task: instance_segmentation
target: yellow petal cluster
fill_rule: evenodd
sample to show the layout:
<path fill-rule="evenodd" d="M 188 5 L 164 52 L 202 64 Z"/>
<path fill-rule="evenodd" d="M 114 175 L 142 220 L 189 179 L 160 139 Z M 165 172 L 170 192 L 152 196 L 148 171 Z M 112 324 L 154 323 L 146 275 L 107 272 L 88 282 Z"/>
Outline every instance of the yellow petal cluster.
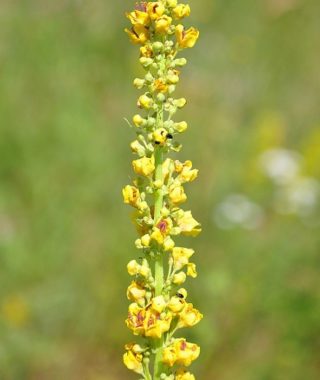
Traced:
<path fill-rule="evenodd" d="M 199 223 L 193 217 L 191 211 L 187 211 L 183 213 L 183 215 L 177 220 L 177 224 L 181 230 L 181 233 L 186 236 L 192 236 L 194 237 L 198 235 L 201 231 L 201 227 Z"/>
<path fill-rule="evenodd" d="M 127 351 L 123 356 L 123 361 L 125 365 L 128 369 L 133 371 L 141 375 L 143 374 L 143 367 L 142 363 L 143 357 L 141 353 L 138 353 L 134 351 L 134 344 L 129 344 L 124 347 Z"/>
<path fill-rule="evenodd" d="M 131 329 L 134 335 L 139 335 L 156 339 L 160 339 L 162 335 L 170 329 L 172 318 L 172 313 L 169 311 L 160 313 L 154 309 L 154 307 L 158 308 L 160 305 L 156 305 L 144 307 L 140 307 L 137 303 L 134 303 L 129 306 L 129 310 L 128 317 L 126 320 L 126 324 L 129 329 Z"/>
<path fill-rule="evenodd" d="M 180 328 L 187 327 L 191 327 L 197 324 L 203 317 L 203 315 L 198 310 L 194 308 L 192 303 L 187 303 L 179 315 L 179 321 L 177 327 Z"/>
<path fill-rule="evenodd" d="M 188 4 L 178 4 L 173 10 L 174 17 L 177 19 L 181 19 L 189 16 L 191 12 L 190 7 Z"/>
<path fill-rule="evenodd" d="M 199 32 L 196 28 L 192 27 L 186 30 L 185 29 L 183 25 L 179 24 L 176 28 L 176 36 L 178 45 L 182 48 L 192 48 L 195 44 L 197 41 L 199 37 Z"/>
<path fill-rule="evenodd" d="M 176 364 L 178 364 L 186 367 L 190 365 L 195 359 L 197 359 L 200 353 L 200 347 L 195 344 L 187 342 L 183 337 L 178 339 L 174 339 L 174 342 L 168 346 L 163 350 L 163 362 L 170 367 Z"/>
<path fill-rule="evenodd" d="M 123 189 L 122 193 L 123 192 L 124 203 L 129 204 L 135 207 L 136 207 L 138 202 L 140 199 L 140 195 L 139 191 L 136 187 L 129 185 L 128 185 Z"/>
<path fill-rule="evenodd" d="M 132 162 L 133 168 L 136 174 L 144 176 L 148 176 L 154 172 L 155 168 L 154 161 L 154 157 L 148 158 L 150 157 L 142 157 L 142 158 L 135 160 Z"/>
<path fill-rule="evenodd" d="M 137 44 L 143 44 L 148 40 L 149 36 L 149 32 L 147 28 L 144 25 L 140 24 L 134 24 L 131 29 L 127 29 L 126 27 L 125 31 L 128 35 L 132 43 Z"/>

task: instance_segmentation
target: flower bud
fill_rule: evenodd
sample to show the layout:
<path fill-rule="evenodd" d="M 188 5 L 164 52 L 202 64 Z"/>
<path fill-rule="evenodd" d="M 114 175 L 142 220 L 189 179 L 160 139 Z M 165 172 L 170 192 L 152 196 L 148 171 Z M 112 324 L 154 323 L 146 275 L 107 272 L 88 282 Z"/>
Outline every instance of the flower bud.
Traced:
<path fill-rule="evenodd" d="M 133 84 L 137 89 L 139 89 L 143 88 L 143 87 L 145 84 L 145 80 L 139 78 L 135 78 Z"/>
<path fill-rule="evenodd" d="M 145 81 L 148 83 L 152 83 L 154 79 L 153 75 L 149 72 L 145 75 Z"/>
<path fill-rule="evenodd" d="M 183 108 L 184 107 L 186 103 L 186 99 L 184 98 L 178 98 L 180 99 L 175 99 L 173 102 L 175 106 L 179 108 Z"/>
<path fill-rule="evenodd" d="M 156 189 L 160 189 L 163 185 L 163 181 L 161 180 L 157 180 L 153 182 L 153 184 Z"/>
<path fill-rule="evenodd" d="M 183 67 L 184 66 L 188 63 L 187 62 L 186 58 L 178 58 L 180 59 L 175 59 L 173 62 L 175 66 Z"/>
<path fill-rule="evenodd" d="M 149 234 L 146 234 L 141 237 L 141 242 L 142 246 L 147 247 L 149 247 L 150 243 L 150 241 L 151 239 Z"/>
<path fill-rule="evenodd" d="M 173 126 L 176 131 L 180 133 L 184 132 L 187 128 L 188 126 L 186 122 L 184 121 L 181 122 L 173 124 L 175 125 Z"/>
<path fill-rule="evenodd" d="M 131 260 L 127 265 L 127 270 L 129 274 L 129 275 L 133 276 L 137 274 L 139 271 L 140 266 L 137 262 L 136 260 Z"/>
<path fill-rule="evenodd" d="M 134 141 L 130 144 L 130 145 L 132 152 L 136 153 L 140 156 L 144 156 L 145 154 L 145 148 L 136 140 Z"/>
<path fill-rule="evenodd" d="M 133 122 L 135 125 L 135 126 L 139 127 L 144 124 L 145 120 L 146 119 L 142 118 L 139 114 L 137 114 L 133 116 Z"/>
<path fill-rule="evenodd" d="M 152 107 L 153 103 L 153 102 L 152 98 L 151 98 L 145 94 L 139 97 L 138 102 L 137 104 L 139 108 L 151 109 L 150 108 Z"/>
<path fill-rule="evenodd" d="M 171 94 L 175 92 L 176 86 L 172 84 L 168 86 L 168 93 Z"/>
<path fill-rule="evenodd" d="M 151 117 L 150 116 L 147 120 L 147 123 L 148 127 L 152 127 L 154 126 L 156 122 L 155 118 Z"/>
<path fill-rule="evenodd" d="M 167 303 L 165 301 L 163 296 L 161 295 L 156 297 L 155 296 L 152 300 L 152 304 L 151 305 L 152 309 L 161 314 L 166 307 Z"/>
<path fill-rule="evenodd" d="M 137 249 L 141 249 L 145 247 L 142 246 L 141 239 L 136 239 L 135 241 L 135 245 Z"/>
<path fill-rule="evenodd" d="M 175 74 L 168 74 L 167 79 L 168 83 L 173 84 L 175 84 L 179 82 L 179 76 Z"/>
<path fill-rule="evenodd" d="M 141 65 L 146 68 L 147 67 L 151 65 L 153 63 L 153 59 L 146 57 L 140 57 L 139 62 L 140 60 Z"/>
<path fill-rule="evenodd" d="M 161 214 L 163 217 L 167 217 L 170 213 L 170 210 L 168 208 L 164 207 L 161 209 Z"/>
<path fill-rule="evenodd" d="M 173 283 L 177 285 L 179 285 L 185 282 L 186 280 L 186 276 L 185 272 L 182 272 L 182 271 L 178 273 L 173 276 Z"/>
<path fill-rule="evenodd" d="M 169 237 L 168 237 L 164 240 L 163 247 L 165 251 L 169 251 L 173 249 L 175 245 L 174 241 Z"/>
<path fill-rule="evenodd" d="M 152 48 L 154 52 L 158 52 L 162 50 L 164 46 L 162 42 L 158 41 L 157 41 L 152 44 Z"/>
<path fill-rule="evenodd" d="M 140 266 L 139 270 L 139 274 L 144 277 L 146 278 L 150 276 L 151 275 L 151 271 L 149 267 L 145 265 L 141 265 L 143 266 Z"/>
<path fill-rule="evenodd" d="M 157 96 L 157 100 L 162 103 L 166 100 L 166 96 L 162 93 L 159 93 Z"/>

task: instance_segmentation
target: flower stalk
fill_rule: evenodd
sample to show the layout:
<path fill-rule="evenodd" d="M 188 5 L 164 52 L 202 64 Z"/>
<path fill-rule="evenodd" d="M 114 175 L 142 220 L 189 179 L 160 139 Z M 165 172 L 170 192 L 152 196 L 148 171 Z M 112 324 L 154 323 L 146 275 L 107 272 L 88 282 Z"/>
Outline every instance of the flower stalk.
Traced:
<path fill-rule="evenodd" d="M 170 152 L 179 152 L 182 146 L 176 141 L 176 137 L 187 129 L 187 123 L 183 121 L 174 121 L 173 118 L 177 111 L 185 106 L 186 102 L 185 98 L 174 98 L 173 94 L 180 79 L 180 70 L 186 63 L 186 59 L 176 57 L 184 49 L 193 47 L 199 36 L 199 31 L 192 27 L 186 30 L 179 21 L 190 15 L 190 7 L 186 4 L 178 4 L 177 0 L 162 0 L 136 3 L 135 9 L 126 14 L 131 23 L 131 28 L 125 30 L 132 42 L 140 47 L 140 62 L 145 70 L 144 78 L 135 78 L 133 86 L 145 92 L 138 98 L 137 106 L 142 112 L 133 116 L 133 124 L 136 131 L 136 138 L 131 144 L 132 151 L 137 157 L 132 163 L 136 177 L 131 185 L 127 185 L 123 190 L 124 202 L 135 208 L 133 220 L 139 236 L 135 243 L 137 249 L 141 252 L 139 260 L 131 260 L 127 266 L 128 274 L 134 277 L 127 291 L 127 296 L 130 302 L 126 324 L 133 334 L 140 337 L 139 343 L 130 343 L 126 345 L 123 360 L 127 368 L 140 375 L 140 379 L 151 380 L 195 380 L 195 376 L 186 369 L 200 354 L 200 347 L 181 338 L 174 338 L 175 331 L 196 325 L 202 318 L 202 314 L 187 301 L 187 290 L 181 286 L 186 280 L 187 276 L 197 277 L 196 265 L 189 260 L 194 253 L 192 248 L 176 247 L 175 236 L 197 236 L 201 230 L 201 226 L 193 217 L 191 211 L 185 211 L 179 206 L 188 199 L 183 186 L 197 178 L 198 170 L 192 168 L 192 163 L 188 160 L 184 162 L 170 158 Z"/>

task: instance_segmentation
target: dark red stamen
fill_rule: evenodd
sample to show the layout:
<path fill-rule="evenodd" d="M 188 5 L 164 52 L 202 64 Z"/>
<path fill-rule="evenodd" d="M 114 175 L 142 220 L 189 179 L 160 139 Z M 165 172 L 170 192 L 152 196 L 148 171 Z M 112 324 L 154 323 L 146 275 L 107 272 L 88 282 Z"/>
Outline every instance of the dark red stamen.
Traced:
<path fill-rule="evenodd" d="M 157 226 L 162 234 L 165 234 L 166 230 L 167 230 L 168 224 L 165 220 L 161 220 L 157 225 Z"/>
<path fill-rule="evenodd" d="M 187 345 L 185 341 L 183 341 L 182 340 L 181 345 L 180 347 L 183 352 L 186 348 L 187 346 Z"/>

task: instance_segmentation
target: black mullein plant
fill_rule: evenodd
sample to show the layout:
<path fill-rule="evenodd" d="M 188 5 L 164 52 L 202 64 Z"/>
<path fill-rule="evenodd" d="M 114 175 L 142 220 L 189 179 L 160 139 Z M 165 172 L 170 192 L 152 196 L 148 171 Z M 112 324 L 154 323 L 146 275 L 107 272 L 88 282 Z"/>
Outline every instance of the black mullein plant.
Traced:
<path fill-rule="evenodd" d="M 187 342 L 185 338 L 175 338 L 174 334 L 179 329 L 195 326 L 202 318 L 202 314 L 187 301 L 187 290 L 181 287 L 188 276 L 195 278 L 197 275 L 195 263 L 189 261 L 194 253 L 194 249 L 176 246 L 174 240 L 177 235 L 196 236 L 201 232 L 201 226 L 193 217 L 191 213 L 180 208 L 187 198 L 184 189 L 184 184 L 193 181 L 198 176 L 198 170 L 192 168 L 191 161 L 180 162 L 169 157 L 170 151 L 179 152 L 182 146 L 175 141 L 175 137 L 187 129 L 187 122 L 173 120 L 174 114 L 186 104 L 185 98 L 174 98 L 173 94 L 179 80 L 180 68 L 186 64 L 186 59 L 177 57 L 183 49 L 193 47 L 199 36 L 199 31 L 192 27 L 186 30 L 179 21 L 190 15 L 190 7 L 186 4 L 178 4 L 177 0 L 164 0 L 136 3 L 135 9 L 126 15 L 133 26 L 125 30 L 133 43 L 140 46 L 140 62 L 145 70 L 145 77 L 134 79 L 134 86 L 144 92 L 138 99 L 137 105 L 143 114 L 137 114 L 132 118 L 136 131 L 136 138 L 131 144 L 131 150 L 139 157 L 132 162 L 134 171 L 137 176 L 132 183 L 123 189 L 124 202 L 135 208 L 133 217 L 139 236 L 135 244 L 142 258 L 130 261 L 127 266 L 129 274 L 134 277 L 127 291 L 127 297 L 131 301 L 126 324 L 133 334 L 143 338 L 137 343 L 126 344 L 123 360 L 127 368 L 140 375 L 140 379 L 151 380 L 195 380 L 195 376 L 185 369 L 200 355 L 200 347 L 194 343 Z"/>

